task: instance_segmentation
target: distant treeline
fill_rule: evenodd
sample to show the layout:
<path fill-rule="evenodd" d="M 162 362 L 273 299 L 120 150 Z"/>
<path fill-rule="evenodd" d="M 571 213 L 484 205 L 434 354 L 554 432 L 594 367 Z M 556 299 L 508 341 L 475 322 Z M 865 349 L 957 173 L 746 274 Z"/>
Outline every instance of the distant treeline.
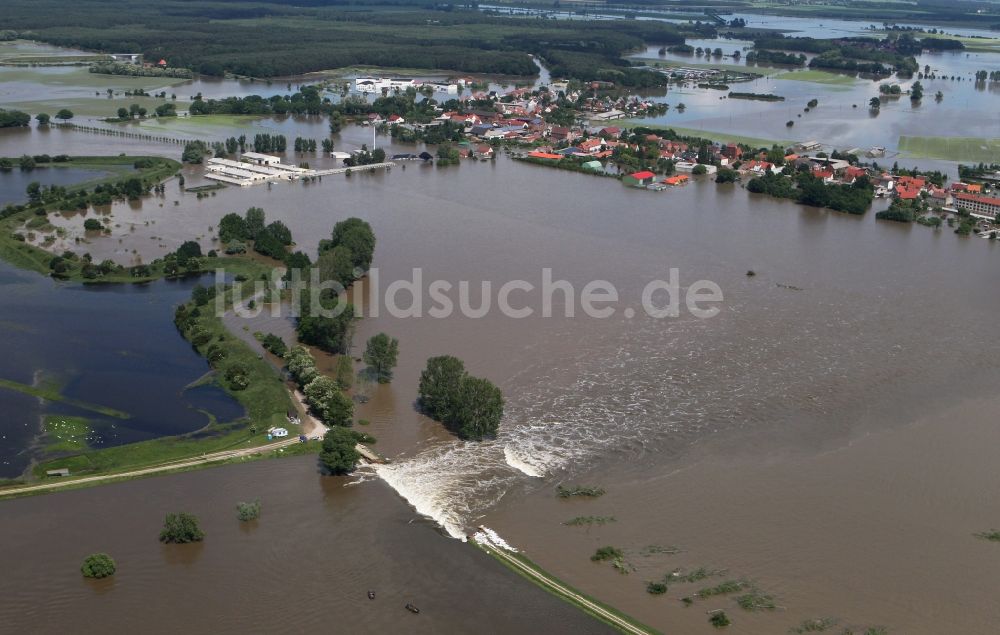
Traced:
<path fill-rule="evenodd" d="M 768 94 L 745 92 L 729 92 L 727 97 L 734 99 L 756 100 L 763 101 L 784 101 L 786 97 L 774 94 Z"/>
<path fill-rule="evenodd" d="M 943 38 L 915 38 L 911 32 L 893 33 L 881 40 L 867 38 L 819 39 L 808 37 L 786 37 L 779 34 L 755 39 L 754 44 L 756 49 L 776 49 L 790 51 L 801 51 L 818 54 L 809 63 L 810 68 L 825 68 L 877 74 L 888 74 L 892 72 L 907 74 L 915 73 L 919 68 L 914 57 L 924 51 L 959 50 L 965 48 L 961 41 Z M 756 56 L 759 63 L 768 52 L 764 50 L 756 50 Z"/>
<path fill-rule="evenodd" d="M 431 69 L 529 76 L 538 72 L 528 53 L 547 59 L 558 75 L 580 79 L 609 79 L 632 85 L 643 85 L 659 74 L 629 68 L 622 56 L 647 44 L 682 45 L 685 36 L 714 37 L 715 27 L 707 24 L 675 25 L 651 21 L 560 21 L 497 17 L 440 4 L 425 10 L 426 3 L 405 1 L 352 3 L 333 0 L 267 0 L 250 4 L 227 1 L 194 4 L 185 0 L 164 0 L 154 3 L 137 0 L 9 0 L 3 4 L 5 26 L 53 44 L 107 52 L 137 52 L 149 59 L 165 59 L 170 66 L 186 68 L 208 75 L 231 73 L 254 77 L 279 76 L 358 65 Z"/>
<path fill-rule="evenodd" d="M 772 64 L 796 66 L 803 66 L 806 62 L 807 57 L 803 54 L 786 53 L 780 51 L 760 50 L 754 50 L 747 53 L 746 58 L 748 64 Z"/>
<path fill-rule="evenodd" d="M 189 79 L 193 77 L 193 72 L 185 68 L 171 68 L 149 67 L 134 64 L 115 62 L 110 62 L 106 63 L 100 63 L 92 65 L 89 70 L 91 73 L 128 76 L 157 77 L 184 78 Z"/>

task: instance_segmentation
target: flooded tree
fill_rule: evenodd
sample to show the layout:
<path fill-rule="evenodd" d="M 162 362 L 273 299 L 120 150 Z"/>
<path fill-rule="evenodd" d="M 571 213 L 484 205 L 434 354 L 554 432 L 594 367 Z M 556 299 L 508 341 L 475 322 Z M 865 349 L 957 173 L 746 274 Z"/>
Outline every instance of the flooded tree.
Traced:
<path fill-rule="evenodd" d="M 181 512 L 167 514 L 164 522 L 164 526 L 159 536 L 159 541 L 169 544 L 183 544 L 202 541 L 206 535 L 199 525 L 197 517 L 191 514 Z"/>
<path fill-rule="evenodd" d="M 88 556 L 84 561 L 81 567 L 81 571 L 84 577 L 98 579 L 109 577 L 115 574 L 116 570 L 116 565 L 114 560 L 108 555 L 104 553 L 96 553 Z"/>

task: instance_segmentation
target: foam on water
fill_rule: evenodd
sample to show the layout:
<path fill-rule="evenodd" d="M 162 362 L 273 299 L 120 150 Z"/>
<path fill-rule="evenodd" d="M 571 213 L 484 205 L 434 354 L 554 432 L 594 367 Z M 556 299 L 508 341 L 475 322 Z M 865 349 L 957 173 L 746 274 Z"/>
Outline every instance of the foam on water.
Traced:
<path fill-rule="evenodd" d="M 511 467 L 530 477 L 541 478 L 544 474 L 543 468 L 537 467 L 527 460 L 519 456 L 516 450 L 509 445 L 504 445 L 504 451 L 505 461 Z"/>
<path fill-rule="evenodd" d="M 883 309 L 874 302 L 866 313 L 853 306 L 838 317 L 839 308 L 812 304 L 806 300 L 782 307 L 791 313 L 782 317 L 772 304 L 770 319 L 755 321 L 755 330 L 747 332 L 739 321 L 641 322 L 587 341 L 587 346 L 550 356 L 504 383 L 507 409 L 496 441 L 479 442 L 442 441 L 412 457 L 376 467 L 376 472 L 422 514 L 432 518 L 456 538 L 464 538 L 470 528 L 513 488 L 540 479 L 566 479 L 592 468 L 636 461 L 652 453 L 677 452 L 690 443 L 718 431 L 765 424 L 792 415 L 814 417 L 833 412 L 844 395 L 879 391 L 885 382 L 906 381 L 902 371 L 918 367 L 899 357 L 893 360 L 891 372 L 867 372 L 873 351 L 893 346 L 878 330 Z M 797 319 L 800 327 L 791 332 L 781 324 Z"/>

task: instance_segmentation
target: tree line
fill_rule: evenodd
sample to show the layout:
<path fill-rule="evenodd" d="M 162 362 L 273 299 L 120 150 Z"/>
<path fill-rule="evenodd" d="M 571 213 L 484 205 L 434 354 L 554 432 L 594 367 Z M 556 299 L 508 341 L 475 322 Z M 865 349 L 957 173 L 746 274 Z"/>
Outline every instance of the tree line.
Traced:
<path fill-rule="evenodd" d="M 11 0 L 5 4 L 5 27 L 16 31 L 30 31 L 33 38 L 58 45 L 113 52 L 125 50 L 143 53 L 148 59 L 166 59 L 170 67 L 190 69 L 203 74 L 221 76 L 227 73 L 253 77 L 271 77 L 359 65 L 449 70 L 459 72 L 533 76 L 538 72 L 528 53 L 552 60 L 564 76 L 598 80 L 594 73 L 609 73 L 633 82 L 654 72 L 630 70 L 622 56 L 648 43 L 682 44 L 685 36 L 715 37 L 715 27 L 705 24 L 673 25 L 661 22 L 632 20 L 600 21 L 529 20 L 489 15 L 472 8 L 420 3 L 368 2 L 363 12 L 333 0 L 294 4 L 273 0 L 238 7 L 233 2 L 195 5 L 184 0 L 163 0 L 157 3 L 123 0 L 113 3 L 79 3 L 68 0 Z"/>

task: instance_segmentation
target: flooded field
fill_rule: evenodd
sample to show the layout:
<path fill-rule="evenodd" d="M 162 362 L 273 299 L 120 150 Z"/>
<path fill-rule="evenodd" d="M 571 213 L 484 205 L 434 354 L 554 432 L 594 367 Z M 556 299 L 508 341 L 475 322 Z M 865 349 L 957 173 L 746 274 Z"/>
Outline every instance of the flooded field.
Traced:
<path fill-rule="evenodd" d="M 712 632 L 704 611 L 725 607 L 738 633 L 780 634 L 810 618 L 836 617 L 844 627 L 888 626 L 890 634 L 989 633 L 998 616 L 988 592 L 1000 582 L 999 551 L 972 535 L 998 525 L 995 470 L 996 348 L 1000 246 L 985 240 L 805 207 L 702 179 L 661 193 L 625 188 L 615 181 L 500 159 L 441 168 L 411 162 L 386 172 L 328 176 L 319 182 L 222 189 L 200 198 L 170 180 L 165 195 L 97 211 L 114 219 L 110 236 L 87 236 L 80 213 L 52 219 L 66 234 L 56 244 L 129 264 L 159 257 L 191 237 L 210 250 L 219 218 L 257 205 L 289 226 L 299 249 L 312 253 L 338 220 L 355 215 L 370 222 L 378 239 L 372 276 L 357 287 L 367 317 L 357 325 L 355 356 L 366 338 L 383 330 L 401 341 L 394 382 L 377 387 L 358 413 L 393 463 L 360 473 L 357 485 L 318 476 L 311 458 L 274 461 L 5 503 L 0 538 L 27 545 L 0 603 L 0 619 L 67 630 L 84 610 L 126 629 L 181 602 L 192 603 L 185 626 L 230 633 L 256 627 L 314 629 L 332 609 L 348 628 L 468 633 L 490 615 L 497 632 L 588 632 L 599 627 L 445 535 L 457 538 L 484 522 L 557 576 L 666 632 Z M 720 100 L 717 91 L 671 88 L 668 114 L 651 122 L 846 146 L 894 145 L 901 135 L 1000 135 L 994 89 L 978 90 L 971 81 L 925 80 L 924 104 L 887 103 L 876 117 L 865 106 L 878 87 L 868 80 L 800 81 L 771 72 L 746 89 L 787 95 L 782 104 Z M 482 282 L 530 281 L 518 303 L 537 308 L 546 269 L 579 292 L 590 280 L 608 280 L 621 298 L 607 320 L 564 313 L 574 298 L 557 297 L 555 317 L 396 317 L 374 310 L 391 282 L 415 279 L 471 283 L 478 306 Z M 50 315 L 73 294 L 73 307 L 124 317 L 165 348 L 146 353 L 172 362 L 168 382 L 132 390 L 147 403 L 183 409 L 176 390 L 198 376 L 201 363 L 172 330 L 168 308 L 188 291 L 168 284 L 128 291 L 50 290 L 56 283 L 12 270 L 6 275 L 18 289 L 39 286 Z M 508 403 L 498 439 L 482 443 L 458 442 L 414 408 L 419 375 L 428 357 L 452 353 L 503 388 Z M 749 580 L 774 597 L 781 610 L 746 613 L 729 596 L 703 600 L 686 609 L 679 600 L 703 585 L 674 585 L 664 597 L 646 594 L 646 583 L 679 568 L 704 567 Z M 179 147 L 67 130 L 0 132 L 0 156 L 30 152 L 179 154 Z M 675 267 L 682 289 L 704 279 L 718 284 L 724 295 L 717 317 L 654 319 L 637 310 L 646 284 L 668 278 Z M 154 538 L 163 513 L 177 507 L 204 515 L 210 539 L 189 551 L 161 548 Z M 264 130 L 316 138 L 326 135 L 322 118 L 205 121 L 212 137 Z M 112 584 L 90 587 L 75 574 L 81 556 L 104 548 L 120 559 L 121 573 Z M 943 74 L 968 75 L 991 61 L 962 53 L 920 58 Z M 258 495 L 266 513 L 256 529 L 242 530 L 231 512 L 234 501 Z M 125 329 L 106 316 L 93 336 L 107 351 L 144 350 L 144 338 L 109 344 L 102 338 Z M 565 501 L 554 495 L 559 484 L 599 486 L 608 492 L 598 499 Z M 624 550 L 627 576 L 588 557 L 606 544 Z M 339 150 L 371 143 L 371 129 L 350 127 L 334 139 Z M 259 316 L 247 329 L 290 334 L 288 316 Z M 83 367 L 93 402 L 114 381 Z M 587 528 L 563 524 L 575 517 L 613 516 L 615 521 Z M 363 597 L 369 586 L 393 599 L 391 612 Z M 30 402 L 15 393 L 9 407 L 36 421 Z M 148 123 L 198 137 L 192 122 Z M 186 166 L 186 187 L 203 184 L 202 167 Z M 461 611 L 448 597 L 468 593 L 477 611 Z M 399 608 L 410 599 L 427 610 L 415 618 Z M 321 168 L 331 163 L 325 157 L 288 155 Z M 12 369 L 22 378 L 32 361 L 14 357 Z M 421 151 L 379 139 L 388 153 Z M 254 601 L 265 585 L 276 596 L 273 605 Z M 137 295 L 156 316 L 132 312 Z M 955 162 L 918 162 L 941 167 L 954 179 Z M 6 329 L 14 351 L 32 349 Z M 149 596 L 166 600 L 139 614 Z M 3 324 L 23 324 L 18 308 Z M 109 531 L 99 520 L 121 516 Z"/>
<path fill-rule="evenodd" d="M 152 633 L 201 632 L 224 633 L 312 631 L 324 623 L 339 631 L 430 633 L 478 631 L 486 615 L 495 632 L 537 632 L 599 634 L 614 632 L 583 613 L 538 589 L 470 545 L 441 538 L 432 527 L 414 516 L 390 489 L 377 482 L 348 487 L 344 480 L 319 476 L 314 457 L 300 457 L 172 476 L 18 501 L 5 501 L 0 519 L 0 538 L 7 544 L 17 544 L 23 557 L 7 562 L 8 575 L 0 584 L 0 623 L 13 632 L 50 632 L 99 633 L 111 630 Z M 208 537 L 197 545 L 161 545 L 156 539 L 166 513 L 183 509 L 198 516 Z M 115 557 L 119 572 L 110 580 L 88 581 L 81 578 L 78 565 L 87 554 L 105 549 Z M 262 518 L 248 524 L 236 521 L 235 502 L 260 498 Z M 419 616 L 403 608 L 409 602 L 419 607 Z"/>
<path fill-rule="evenodd" d="M 36 438 L 41 432 L 41 417 L 45 415 L 84 417 L 89 422 L 88 444 L 100 448 L 197 430 L 209 423 L 209 414 L 224 422 L 242 417 L 243 409 L 220 389 L 205 385 L 196 389 L 186 388 L 209 371 L 208 365 L 177 332 L 172 322 L 173 306 L 189 297 L 194 282 L 159 282 L 147 285 L 97 287 L 60 283 L 0 262 L 0 351 L 0 378 L 23 384 L 54 387 L 62 396 L 117 410 L 129 416 L 123 420 L 61 403 L 44 402 L 7 388 L 0 388 L 0 411 L 4 412 L 0 437 L 0 478 L 17 477 L 28 467 Z"/>

